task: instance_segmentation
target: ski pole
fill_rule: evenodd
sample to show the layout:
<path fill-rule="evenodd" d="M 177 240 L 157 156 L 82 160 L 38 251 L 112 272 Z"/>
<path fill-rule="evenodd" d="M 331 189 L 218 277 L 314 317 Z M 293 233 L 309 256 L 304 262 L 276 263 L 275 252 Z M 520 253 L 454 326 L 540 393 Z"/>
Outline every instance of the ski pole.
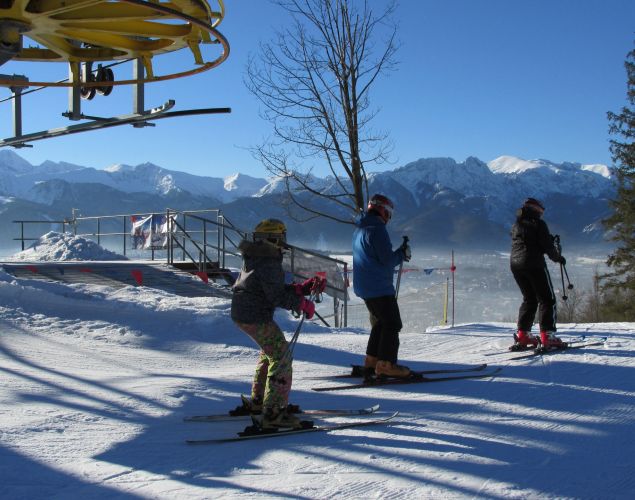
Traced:
<path fill-rule="evenodd" d="M 403 260 L 402 260 L 399 266 L 398 276 L 397 278 L 396 289 L 395 298 L 397 299 L 398 297 L 403 266 Z M 406 246 L 409 240 L 409 236 L 403 236 L 403 240 L 402 247 Z"/>
<path fill-rule="evenodd" d="M 562 269 L 563 267 L 564 271 L 567 281 L 568 285 L 567 288 L 570 290 L 574 288 L 573 284 L 570 281 L 568 273 L 566 267 L 566 265 L 562 264 Z"/>
<path fill-rule="evenodd" d="M 299 337 L 300 332 L 305 319 L 305 313 L 301 311 L 301 319 L 291 339 L 288 344 L 286 349 L 282 355 L 280 360 L 284 360 L 288 357 L 292 357 L 295 346 Z M 310 296 L 309 295 L 309 300 L 316 302 L 318 298 L 318 293 L 313 290 Z"/>
<path fill-rule="evenodd" d="M 330 326 L 326 320 L 316 311 L 314 314 L 324 323 L 324 325 L 330 328 Z"/>
<path fill-rule="evenodd" d="M 567 289 L 572 290 L 574 287 L 570 280 L 565 264 L 560 263 L 560 269 L 562 281 L 563 296 L 563 300 L 567 300 L 567 297 L 564 291 L 565 290 L 564 279 L 565 275 L 567 280 L 568 286 L 567 284 Z M 559 255 L 562 256 L 562 248 L 559 235 L 554 235 L 553 240 Z"/>
<path fill-rule="evenodd" d="M 285 350 L 281 356 L 280 360 L 285 360 L 289 357 L 292 357 L 293 351 L 298 339 L 301 328 L 305 318 L 303 313 L 301 319 L 294 333 Z"/>
<path fill-rule="evenodd" d="M 563 301 L 566 301 L 568 298 L 565 292 L 564 278 L 563 269 L 563 265 L 564 264 L 560 263 L 560 270 L 562 285 L 562 293 L 563 293 L 562 297 Z"/>

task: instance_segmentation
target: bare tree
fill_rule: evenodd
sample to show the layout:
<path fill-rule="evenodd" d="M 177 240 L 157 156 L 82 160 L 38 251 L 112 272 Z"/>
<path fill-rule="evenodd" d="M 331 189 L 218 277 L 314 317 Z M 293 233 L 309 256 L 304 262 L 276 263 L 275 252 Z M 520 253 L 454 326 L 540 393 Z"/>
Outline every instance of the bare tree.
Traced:
<path fill-rule="evenodd" d="M 273 125 L 272 136 L 264 143 L 253 148 L 254 155 L 274 176 L 284 180 L 291 206 L 300 208 L 306 219 L 321 216 L 343 223 L 352 223 L 354 218 L 364 207 L 368 197 L 367 164 L 386 162 L 391 145 L 385 133 L 373 131 L 369 125 L 378 112 L 370 106 L 370 91 L 379 76 L 393 67 L 396 48 L 396 25 L 391 21 L 395 6 L 394 2 L 376 2 L 382 10 L 376 13 L 367 0 L 272 0 L 290 14 L 293 21 L 292 27 L 278 32 L 275 40 L 261 45 L 260 54 L 249 61 L 245 81 L 248 88 L 262 103 L 262 116 Z M 318 181 L 311 173 L 315 165 L 328 166 L 332 174 L 327 184 Z M 311 195 L 300 197 L 300 192 Z M 327 204 L 317 202 L 327 200 Z"/>

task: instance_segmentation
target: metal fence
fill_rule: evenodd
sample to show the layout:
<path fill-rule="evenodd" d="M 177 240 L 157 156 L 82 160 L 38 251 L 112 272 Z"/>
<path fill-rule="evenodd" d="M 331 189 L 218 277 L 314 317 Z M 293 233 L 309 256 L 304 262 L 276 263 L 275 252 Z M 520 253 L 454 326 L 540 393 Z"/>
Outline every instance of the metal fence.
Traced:
<path fill-rule="evenodd" d="M 12 223 L 19 225 L 19 237 L 15 238 L 24 250 L 29 242 L 38 240 L 45 226 L 49 231 L 59 229 L 63 232 L 70 232 L 74 235 L 92 239 L 105 248 L 131 258 L 142 260 L 163 260 L 173 266 L 198 272 L 213 280 L 221 279 L 232 284 L 234 271 L 240 268 L 242 261 L 238 246 L 241 240 L 251 237 L 251 233 L 237 228 L 217 209 L 183 211 L 168 208 L 164 214 L 143 213 L 96 216 L 77 216 L 75 209 L 71 218 L 60 221 L 19 220 Z M 317 252 L 289 245 L 284 257 L 283 266 L 295 281 L 313 276 L 317 272 L 326 273 L 328 286 L 324 293 L 333 298 L 333 314 L 324 316 L 333 317 L 335 326 L 347 326 L 348 308 L 348 294 L 347 287 L 348 263 Z M 152 215 L 164 215 L 167 222 L 166 243 L 164 247 L 141 250 L 134 248 L 134 238 L 132 221 L 133 217 L 143 218 Z"/>

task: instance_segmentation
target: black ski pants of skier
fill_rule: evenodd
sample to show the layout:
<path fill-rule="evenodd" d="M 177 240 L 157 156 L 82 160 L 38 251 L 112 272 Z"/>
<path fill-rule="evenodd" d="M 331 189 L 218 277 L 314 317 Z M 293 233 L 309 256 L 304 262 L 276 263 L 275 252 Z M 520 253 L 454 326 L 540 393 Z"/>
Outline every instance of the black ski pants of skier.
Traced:
<path fill-rule="evenodd" d="M 546 265 L 542 268 L 538 268 L 522 269 L 512 268 L 512 273 L 517 284 L 523 296 L 523 301 L 519 309 L 517 326 L 519 330 L 530 332 L 538 309 L 539 315 L 539 321 L 540 331 L 556 331 L 556 298 L 548 269 Z"/>
<path fill-rule="evenodd" d="M 399 309 L 396 297 L 393 295 L 365 299 L 365 303 L 369 312 L 371 326 L 371 330 L 366 352 L 367 355 L 376 357 L 382 361 L 388 361 L 394 364 L 397 363 L 399 344 L 399 333 L 402 327 L 402 323 Z"/>

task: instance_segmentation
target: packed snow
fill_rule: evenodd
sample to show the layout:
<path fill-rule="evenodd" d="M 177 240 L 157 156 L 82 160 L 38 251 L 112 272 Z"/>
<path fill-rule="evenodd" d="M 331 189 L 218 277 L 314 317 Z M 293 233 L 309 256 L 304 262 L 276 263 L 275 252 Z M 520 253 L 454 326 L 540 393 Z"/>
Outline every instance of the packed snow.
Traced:
<path fill-rule="evenodd" d="M 230 322 L 230 301 L 215 297 L 189 298 L 142 286 L 121 288 L 20 279 L 0 270 L 0 497 L 9 499 L 90 498 L 531 498 L 630 499 L 635 488 L 635 440 L 633 431 L 635 384 L 635 323 L 560 325 L 563 339 L 588 339 L 601 345 L 518 361 L 508 351 L 513 323 L 470 323 L 418 332 L 408 327 L 401 336 L 400 361 L 415 369 L 451 368 L 486 362 L 502 369 L 498 375 L 481 379 L 318 393 L 312 387 L 343 382 L 311 378 L 346 372 L 349 364 L 361 361 L 367 338 L 365 329 L 326 327 L 306 320 L 294 353 L 294 382 L 291 400 L 305 408 L 358 408 L 381 404 L 380 416 L 399 411 L 392 423 L 337 431 L 213 445 L 188 446 L 184 439 L 223 437 L 236 433 L 246 422 L 212 423 L 183 422 L 186 415 L 225 412 L 239 403 L 239 395 L 248 393 L 257 355 L 256 346 Z M 299 321 L 282 310 L 275 317 L 290 339 Z M 30 255 L 35 260 L 51 255 L 44 243 Z M 484 300 L 476 290 L 468 300 Z"/>
<path fill-rule="evenodd" d="M 126 257 L 106 249 L 89 239 L 69 233 L 62 233 L 54 231 L 50 231 L 42 236 L 28 248 L 14 255 L 10 260 L 15 261 L 45 261 L 49 262 L 60 261 L 100 261 L 127 260 Z"/>

